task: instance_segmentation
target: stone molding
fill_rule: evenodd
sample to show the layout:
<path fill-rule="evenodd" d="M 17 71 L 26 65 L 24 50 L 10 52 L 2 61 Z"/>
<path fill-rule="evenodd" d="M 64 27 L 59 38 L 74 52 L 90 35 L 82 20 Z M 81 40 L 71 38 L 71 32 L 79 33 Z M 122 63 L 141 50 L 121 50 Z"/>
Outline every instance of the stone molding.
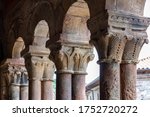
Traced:
<path fill-rule="evenodd" d="M 94 44 L 98 51 L 99 55 L 100 62 L 113 62 L 111 61 L 117 62 L 121 62 L 122 59 L 122 63 L 137 63 L 138 61 L 138 57 L 141 49 L 144 43 L 148 43 L 146 30 L 150 23 L 150 18 L 148 18 L 136 16 L 132 14 L 116 12 L 117 11 L 111 11 L 107 10 L 98 14 L 98 15 L 88 20 L 88 27 L 90 30 L 92 34 L 91 35 L 91 42 Z"/>

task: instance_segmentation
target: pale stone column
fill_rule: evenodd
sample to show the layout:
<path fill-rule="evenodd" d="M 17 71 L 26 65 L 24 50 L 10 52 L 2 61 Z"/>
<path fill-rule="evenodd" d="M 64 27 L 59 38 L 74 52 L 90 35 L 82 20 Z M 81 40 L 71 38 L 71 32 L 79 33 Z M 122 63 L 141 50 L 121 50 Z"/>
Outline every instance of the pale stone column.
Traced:
<path fill-rule="evenodd" d="M 28 100 L 28 74 L 26 70 L 23 70 L 22 73 L 20 84 L 20 100 Z"/>
<path fill-rule="evenodd" d="M 11 82 L 9 88 L 9 96 L 10 100 L 20 100 L 20 84 L 21 76 L 21 72 L 20 71 L 16 71 L 15 73 L 14 71 L 13 79 L 12 77 Z"/>
<path fill-rule="evenodd" d="M 25 60 L 25 64 L 29 75 L 29 100 L 41 100 L 41 81 L 43 77 L 44 71 L 44 58 L 47 57 L 47 59 L 50 52 L 49 49 L 46 48 L 42 46 L 30 46 L 29 48 L 29 52 L 25 55 L 24 56 Z"/>
<path fill-rule="evenodd" d="M 73 58 L 74 60 L 74 74 L 72 76 L 72 99 L 75 100 L 85 100 L 86 98 L 85 90 L 86 86 L 85 80 L 86 74 L 87 76 L 86 70 L 89 62 L 94 59 L 94 56 L 92 46 L 91 49 L 89 45 L 89 48 L 81 48 L 83 47 L 77 48 L 76 46 L 75 50 L 75 54 Z"/>
<path fill-rule="evenodd" d="M 136 88 L 137 72 L 137 66 L 139 54 L 144 43 L 147 43 L 147 40 L 143 38 L 147 37 L 145 36 L 147 35 L 142 35 L 142 34 L 138 37 L 134 36 L 134 38 L 133 38 L 126 43 L 128 44 L 126 44 L 122 60 L 121 69 L 121 99 L 126 100 L 135 100 L 136 98 Z"/>
<path fill-rule="evenodd" d="M 54 99 L 54 95 L 53 82 L 54 82 L 53 78 L 55 67 L 54 68 L 54 63 L 53 62 L 48 59 L 50 58 L 45 58 L 44 67 L 44 72 L 42 82 L 42 93 L 41 97 L 42 95 L 42 100 L 53 100 Z"/>

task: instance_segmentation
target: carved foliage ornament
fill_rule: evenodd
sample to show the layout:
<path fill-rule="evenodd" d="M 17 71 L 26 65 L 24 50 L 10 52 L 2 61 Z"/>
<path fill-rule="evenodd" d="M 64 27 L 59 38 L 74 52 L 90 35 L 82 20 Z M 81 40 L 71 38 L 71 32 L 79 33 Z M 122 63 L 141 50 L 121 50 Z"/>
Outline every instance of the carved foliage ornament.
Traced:
<path fill-rule="evenodd" d="M 93 60 L 94 56 L 93 51 L 90 47 L 90 49 L 83 48 L 73 47 L 66 46 L 62 46 L 61 50 L 56 52 L 55 51 L 55 55 L 53 52 L 54 59 L 53 59 L 56 65 L 57 71 L 60 73 L 73 73 L 71 74 L 75 73 L 86 74 L 86 69 L 89 62 L 89 61 Z"/>

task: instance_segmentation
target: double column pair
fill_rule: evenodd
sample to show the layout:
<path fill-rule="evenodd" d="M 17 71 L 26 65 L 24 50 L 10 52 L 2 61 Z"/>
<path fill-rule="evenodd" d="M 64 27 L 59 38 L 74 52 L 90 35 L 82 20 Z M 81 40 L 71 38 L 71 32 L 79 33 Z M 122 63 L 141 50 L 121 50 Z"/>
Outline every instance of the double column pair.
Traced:
<path fill-rule="evenodd" d="M 0 96 L 1 100 L 27 100 L 28 98 L 28 75 L 24 65 L 25 65 L 24 63 L 24 59 L 20 58 L 15 58 L 17 59 L 7 59 L 0 67 L 0 85 L 1 83 L 0 90 Z"/>
<path fill-rule="evenodd" d="M 118 100 L 122 99 L 126 100 L 130 99 L 136 99 L 136 73 L 137 75 L 136 64 L 138 63 L 138 59 L 141 48 L 142 48 L 143 44 L 147 42 L 147 37 L 146 32 L 145 32 L 149 24 L 149 22 L 148 24 L 149 19 L 137 16 L 135 17 L 128 14 L 121 14 L 118 12 L 109 11 L 105 11 L 94 17 L 88 20 L 88 27 L 90 30 L 92 34 L 91 39 L 91 44 L 92 42 L 95 46 L 97 50 L 99 56 L 100 72 L 100 99 L 105 100 Z M 95 23 L 98 25 L 93 25 L 93 23 Z"/>
<path fill-rule="evenodd" d="M 52 52 L 53 59 L 56 65 L 57 70 L 56 75 L 57 75 L 56 90 L 56 99 L 59 100 L 82 100 L 86 99 L 85 90 L 85 83 L 86 69 L 88 64 L 94 57 L 92 50 L 92 48 L 85 48 L 72 46 L 66 45 L 62 45 L 61 50 L 55 51 Z"/>
<path fill-rule="evenodd" d="M 54 67 L 54 66 L 53 62 L 49 60 L 49 56 L 50 52 L 49 49 L 46 48 L 42 46 L 31 46 L 29 47 L 29 51 L 25 56 L 24 54 L 25 59 L 25 63 L 29 76 L 29 100 L 50 100 L 54 99 L 53 81 Z"/>

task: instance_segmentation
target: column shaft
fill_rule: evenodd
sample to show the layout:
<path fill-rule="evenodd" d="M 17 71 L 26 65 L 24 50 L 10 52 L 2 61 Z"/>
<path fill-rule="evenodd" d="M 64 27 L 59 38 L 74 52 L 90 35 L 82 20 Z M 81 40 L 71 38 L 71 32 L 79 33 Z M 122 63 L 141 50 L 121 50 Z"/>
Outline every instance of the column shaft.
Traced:
<path fill-rule="evenodd" d="M 111 62 L 113 63 L 101 63 L 100 67 L 100 71 L 101 75 L 100 76 L 100 99 L 103 100 L 119 100 L 120 98 L 120 65 L 119 63 L 115 63 Z"/>
<path fill-rule="evenodd" d="M 34 80 L 30 79 L 29 80 L 29 100 L 41 100 L 41 81 L 37 79 Z"/>
<path fill-rule="evenodd" d="M 121 64 L 121 98 L 124 100 L 135 100 L 136 98 L 136 81 L 137 75 L 136 64 Z"/>
<path fill-rule="evenodd" d="M 10 96 L 9 94 L 9 99 L 12 100 L 20 100 L 20 85 L 18 84 L 19 85 L 15 84 L 11 84 L 11 86 L 9 88 Z"/>
<path fill-rule="evenodd" d="M 85 100 L 86 99 L 85 90 L 85 75 L 77 74 L 73 74 L 72 83 L 72 99 L 75 100 Z"/>
<path fill-rule="evenodd" d="M 42 83 L 42 100 L 53 100 L 54 95 L 53 88 L 53 81 L 49 80 L 43 80 Z"/>
<path fill-rule="evenodd" d="M 29 88 L 28 90 L 28 85 L 21 85 L 20 88 L 20 100 L 28 100 L 28 92 Z"/>
<path fill-rule="evenodd" d="M 72 91 L 71 88 L 72 90 L 71 83 L 72 85 L 71 80 L 72 74 L 68 73 L 57 73 L 56 86 L 56 99 L 59 100 L 71 100 L 72 98 Z"/>

